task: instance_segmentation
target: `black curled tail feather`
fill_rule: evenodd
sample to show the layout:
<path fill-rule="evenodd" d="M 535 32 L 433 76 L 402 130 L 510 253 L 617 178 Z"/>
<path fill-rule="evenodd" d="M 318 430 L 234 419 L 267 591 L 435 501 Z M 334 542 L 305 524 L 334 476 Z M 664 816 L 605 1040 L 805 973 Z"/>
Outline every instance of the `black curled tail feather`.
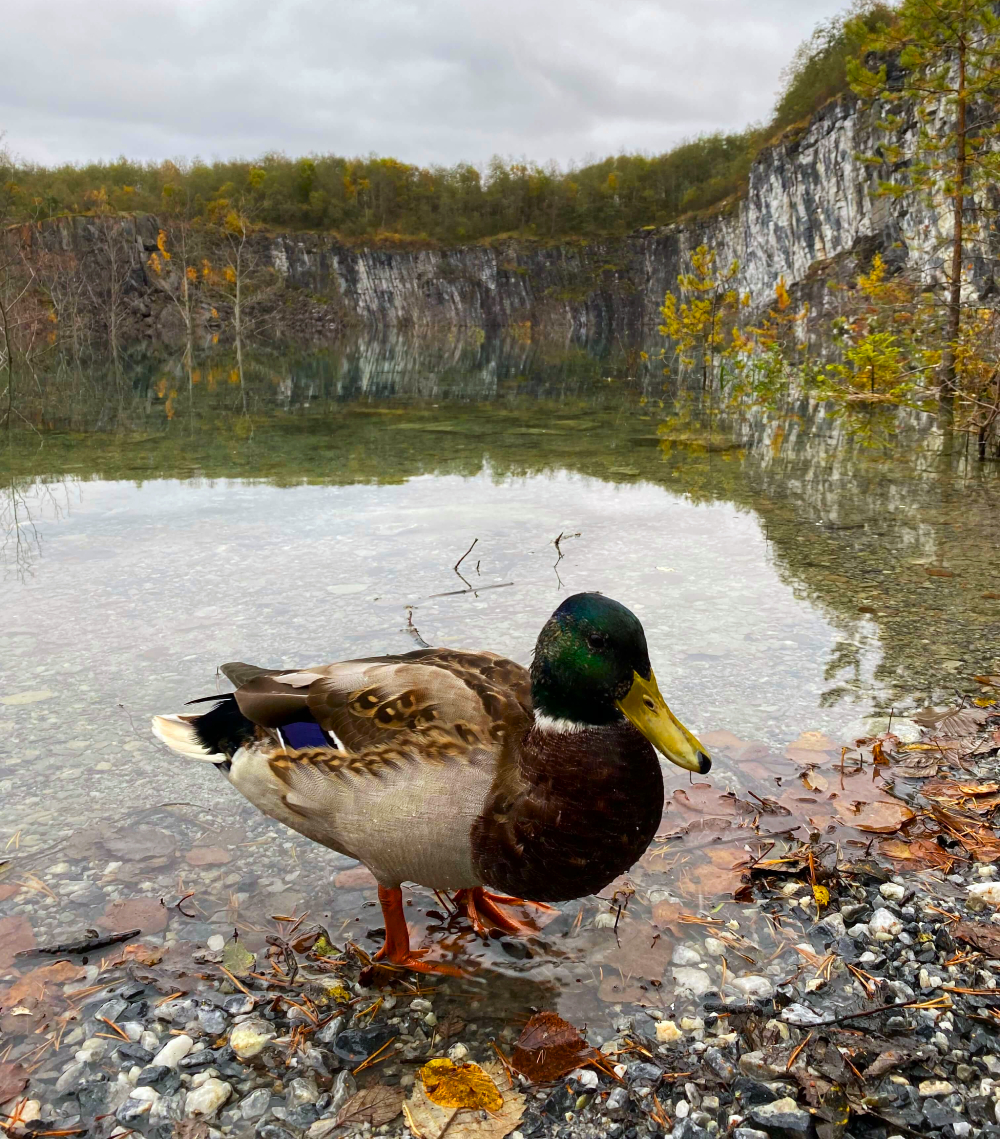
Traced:
<path fill-rule="evenodd" d="M 215 707 L 191 720 L 191 724 L 201 744 L 211 752 L 225 754 L 230 761 L 239 748 L 253 743 L 256 738 L 256 725 L 240 711 L 234 695 L 230 693 L 188 702 L 195 703 L 217 700 Z"/>

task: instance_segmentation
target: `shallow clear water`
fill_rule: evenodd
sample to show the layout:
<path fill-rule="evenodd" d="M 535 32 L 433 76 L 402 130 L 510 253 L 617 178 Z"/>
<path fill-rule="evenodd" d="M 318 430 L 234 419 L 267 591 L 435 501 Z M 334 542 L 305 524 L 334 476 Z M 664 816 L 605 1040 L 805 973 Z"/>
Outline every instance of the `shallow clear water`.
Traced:
<path fill-rule="evenodd" d="M 166 937 L 199 940 L 238 923 L 251 941 L 269 927 L 269 915 L 311 912 L 338 939 L 381 925 L 372 889 L 356 875 L 335 879 L 354 864 L 260 818 L 214 770 L 173 757 L 148 734 L 149 715 L 180 710 L 184 701 L 229 687 L 215 672 L 223 660 L 295 667 L 428 644 L 492 649 L 526 663 L 539 628 L 563 596 L 598 589 L 630 605 L 643 621 L 660 685 L 679 717 L 698 733 L 731 733 L 709 780 L 715 788 L 767 793 L 797 770 L 782 752 L 805 731 L 823 733 L 817 762 L 828 762 L 875 711 L 906 710 L 998 667 L 1000 623 L 996 473 L 939 456 L 936 442 L 918 433 L 901 455 L 859 439 L 806 405 L 782 423 L 719 424 L 697 406 L 663 393 L 661 379 L 615 376 L 610 362 L 574 353 L 554 361 L 517 351 L 488 357 L 382 355 L 362 345 L 338 358 L 261 364 L 248 419 L 209 370 L 182 396 L 152 375 L 138 381 L 117 432 L 88 433 L 83 395 L 40 447 L 27 433 L 7 459 L 4 618 L 0 632 L 0 857 L 12 860 L 0 882 L 0 916 L 25 916 L 39 944 L 63 940 L 93 925 L 116 900 L 193 895 L 193 919 L 171 910 Z M 705 856 L 670 857 L 636 868 L 637 895 L 616 935 L 594 919 L 607 901 L 568 904 L 523 960 L 462 934 L 454 948 L 483 966 L 494 1016 L 545 1003 L 598 1026 L 623 1008 L 652 1003 L 669 962 L 674 936 L 645 947 L 651 904 L 675 901 L 706 911 L 732 888 L 704 877 Z M 755 762 L 736 762 L 743 741 L 759 741 Z M 750 929 L 754 912 L 729 902 L 729 910 Z M 668 770 L 668 793 L 689 783 L 684 773 Z"/>

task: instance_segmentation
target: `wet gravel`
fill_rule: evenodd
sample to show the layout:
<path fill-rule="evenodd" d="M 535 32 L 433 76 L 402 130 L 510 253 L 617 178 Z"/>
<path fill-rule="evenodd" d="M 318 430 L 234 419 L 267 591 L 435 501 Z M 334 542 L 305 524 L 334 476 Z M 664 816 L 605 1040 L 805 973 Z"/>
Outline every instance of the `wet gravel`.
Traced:
<path fill-rule="evenodd" d="M 680 1139 L 732 1134 L 737 1139 L 878 1138 L 917 1133 L 954 1139 L 1000 1134 L 999 960 L 955 939 L 956 918 L 1000 939 L 1000 919 L 990 902 L 993 867 L 947 876 L 936 872 L 885 880 L 874 866 L 869 874 L 856 870 L 806 936 L 755 972 L 747 970 L 725 939 L 737 933 L 726 925 L 704 925 L 705 936 L 677 944 L 663 983 L 661 1005 L 618 1017 L 611 1034 L 590 1033 L 617 1077 L 587 1067 L 544 1087 L 527 1087 L 527 1105 L 514 1136 L 635 1137 L 669 1133 Z M 249 995 L 219 976 L 222 949 L 189 945 L 187 968 L 174 967 L 180 992 L 163 994 L 171 976 L 135 961 L 111 970 L 92 962 L 48 1000 L 76 1010 L 54 1020 L 63 1030 L 58 1052 L 34 1065 L 27 1092 L 2 1107 L 21 1121 L 16 1131 L 77 1131 L 103 1137 L 134 1132 L 166 1139 L 184 1119 L 205 1121 L 210 1138 L 311 1139 L 366 1132 L 365 1126 L 336 1127 L 337 1113 L 356 1089 L 378 1083 L 410 1092 L 421 1064 L 437 1056 L 484 1062 L 512 1053 L 521 1026 L 476 1020 L 476 1005 L 456 982 L 406 976 L 381 989 L 362 985 L 363 954 L 298 955 L 293 1005 L 273 972 L 243 979 Z M 32 1010 L 4 1008 L 0 1056 L 31 1065 L 42 1035 L 16 1033 L 12 1024 Z M 778 928 L 800 909 L 797 893 L 786 888 L 761 902 Z M 374 1131 L 400 1137 L 410 1134 L 402 1115 Z"/>

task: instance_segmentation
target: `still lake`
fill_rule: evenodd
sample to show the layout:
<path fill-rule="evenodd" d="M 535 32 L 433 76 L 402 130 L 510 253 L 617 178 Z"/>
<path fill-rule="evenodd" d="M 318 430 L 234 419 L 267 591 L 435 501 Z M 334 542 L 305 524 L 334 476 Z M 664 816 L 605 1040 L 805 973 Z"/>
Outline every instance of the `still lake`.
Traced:
<path fill-rule="evenodd" d="M 681 720 L 719 745 L 710 785 L 763 796 L 795 775 L 788 745 L 832 759 L 878 715 L 900 716 L 970 686 L 973 673 L 1000 672 L 1000 518 L 996 464 L 979 464 L 920 424 L 846 423 L 803 400 L 778 418 L 721 416 L 696 394 L 681 394 L 653 368 L 634 376 L 614 354 L 474 343 L 420 344 L 398 339 L 358 342 L 322 353 L 259 356 L 239 387 L 228 362 L 208 360 L 190 376 L 175 365 L 136 362 L 115 389 L 69 376 L 49 378 L 36 418 L 43 432 L 20 431 L 4 459 L 3 621 L 0 625 L 0 867 L 0 918 L 27 922 L 37 944 L 69 939 L 98 924 L 120 901 L 193 896 L 152 938 L 196 942 L 238 927 L 252 948 L 276 914 L 311 914 L 339 944 L 349 937 L 372 949 L 381 920 L 372 888 L 348 861 L 258 816 L 216 772 L 170 754 L 149 735 L 149 717 L 229 686 L 215 671 L 224 660 L 290 668 L 429 645 L 500 651 L 526 664 L 542 623 L 567 594 L 598 589 L 627 604 L 642 618 L 660 687 Z M 693 853 L 636 868 L 636 897 L 616 935 L 595 917 L 609 909 L 606 898 L 570 903 L 522 957 L 516 948 L 459 937 L 454 951 L 480 966 L 485 1018 L 543 1005 L 596 1027 L 657 1000 L 656 989 L 669 982 L 670 938 L 652 952 L 628 947 L 648 929 L 652 905 L 675 902 L 747 923 L 749 910 L 714 895 Z M 688 787 L 688 776 L 670 767 L 667 793 Z M 434 897 L 415 890 L 415 918 L 430 905 Z"/>

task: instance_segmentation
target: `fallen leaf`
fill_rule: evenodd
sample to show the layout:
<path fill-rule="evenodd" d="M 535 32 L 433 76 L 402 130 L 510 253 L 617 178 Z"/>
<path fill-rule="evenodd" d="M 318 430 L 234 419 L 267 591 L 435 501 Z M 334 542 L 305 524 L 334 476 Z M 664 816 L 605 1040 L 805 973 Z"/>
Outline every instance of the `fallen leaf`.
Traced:
<path fill-rule="evenodd" d="M 124 946 L 123 956 L 127 959 L 133 960 L 140 964 L 147 966 L 154 966 L 162 960 L 166 951 L 165 947 L 159 946 L 149 946 L 142 943 L 135 943 Z"/>
<path fill-rule="evenodd" d="M 913 863 L 918 869 L 935 868 L 950 874 L 956 860 L 934 840 L 923 838 L 914 840 L 909 842 L 894 838 L 881 840 L 878 851 L 892 860 Z"/>
<path fill-rule="evenodd" d="M 36 941 L 31 925 L 22 913 L 0 918 L 0 970 L 5 971 L 13 964 L 17 953 L 34 948 Z"/>
<path fill-rule="evenodd" d="M 159 932 L 167 927 L 167 910 L 156 898 L 138 897 L 131 899 L 113 902 L 106 907 L 104 915 L 95 922 L 99 927 L 112 932 L 139 928 L 143 933 L 150 934 Z"/>
<path fill-rule="evenodd" d="M 402 1109 L 404 1094 L 401 1088 L 382 1085 L 375 1085 L 362 1089 L 349 1098 L 342 1106 L 336 1118 L 336 1127 L 352 1124 L 369 1124 L 373 1127 L 378 1127 L 389 1122 L 397 1116 Z"/>
<path fill-rule="evenodd" d="M 954 572 L 941 567 L 925 567 L 925 573 L 929 576 L 940 578 L 952 578 L 956 576 Z"/>
<path fill-rule="evenodd" d="M 23 887 L 17 883 L 14 884 L 0 885 L 0 901 L 4 901 L 16 895 Z"/>
<path fill-rule="evenodd" d="M 19 1063 L 0 1063 L 0 1105 L 20 1095 L 28 1085 L 28 1076 L 26 1071 Z"/>
<path fill-rule="evenodd" d="M 235 937 L 225 943 L 223 950 L 222 966 L 237 977 L 245 975 L 254 969 L 256 961 L 255 955 L 251 952 Z"/>
<path fill-rule="evenodd" d="M 339 888 L 350 889 L 365 889 L 377 887 L 377 881 L 368 869 L 362 865 L 354 868 L 340 872 L 335 876 L 334 885 Z"/>
<path fill-rule="evenodd" d="M 821 763 L 825 753 L 835 753 L 839 755 L 840 749 L 834 741 L 819 731 L 809 731 L 803 733 L 788 745 L 785 751 L 785 756 L 795 762 L 806 765 Z"/>
<path fill-rule="evenodd" d="M 118 859 L 134 861 L 142 861 L 172 855 L 176 849 L 176 840 L 171 833 L 160 828 L 148 827 L 136 827 L 101 836 L 100 841 L 109 854 Z"/>
<path fill-rule="evenodd" d="M 517 1127 L 524 1113 L 525 1097 L 511 1086 L 511 1081 L 502 1065 L 492 1062 L 483 1065 L 483 1071 L 492 1080 L 502 1097 L 502 1106 L 492 1114 L 477 1110 L 443 1107 L 429 1100 L 421 1080 L 415 1081 L 412 1095 L 402 1106 L 407 1125 L 415 1139 L 490 1139 L 502 1139 Z"/>
<path fill-rule="evenodd" d="M 827 887 L 820 885 L 812 885 L 812 891 L 816 902 L 821 906 L 825 906 L 829 904 L 830 900 L 830 892 Z"/>
<path fill-rule="evenodd" d="M 720 750 L 730 752 L 738 752 L 748 746 L 749 741 L 744 740 L 727 730 L 718 730 L 701 734 L 701 741 L 712 751 Z"/>
<path fill-rule="evenodd" d="M 27 998 L 32 997 L 38 1000 L 43 1000 L 46 985 L 59 985 L 82 979 L 86 974 L 86 970 L 81 966 L 75 965 L 69 961 L 59 961 L 52 964 L 36 968 L 19 979 L 8 989 L 0 992 L 0 1005 L 7 1006 L 21 1002 Z"/>
<path fill-rule="evenodd" d="M 911 719 L 923 727 L 934 729 L 940 738 L 955 738 L 974 734 L 989 718 L 990 713 L 987 709 L 973 708 L 952 708 L 939 711 L 932 709 L 926 709 L 913 715 Z"/>
<path fill-rule="evenodd" d="M 420 1069 L 419 1075 L 429 1099 L 440 1107 L 480 1110 L 491 1112 L 499 1111 L 503 1104 L 503 1097 L 496 1085 L 480 1066 L 474 1063 L 455 1063 L 446 1057 L 429 1061 Z"/>
<path fill-rule="evenodd" d="M 880 800 L 873 802 L 859 804 L 840 801 L 836 803 L 837 812 L 842 821 L 862 831 L 884 834 L 891 834 L 900 830 L 902 826 L 916 817 L 915 812 L 896 800 Z"/>
<path fill-rule="evenodd" d="M 927 778 L 937 774 L 940 764 L 940 755 L 936 750 L 925 748 L 918 750 L 916 745 L 910 745 L 897 755 L 898 759 L 894 761 L 891 768 L 893 776 L 900 778 Z"/>
<path fill-rule="evenodd" d="M 542 1012 L 533 1015 L 521 1033 L 510 1061 L 512 1067 L 534 1083 L 545 1083 L 559 1078 L 576 1068 L 590 1063 L 601 1056 L 585 1040 L 574 1026 L 553 1012 Z"/>
<path fill-rule="evenodd" d="M 229 863 L 232 859 L 230 852 L 218 847 L 196 847 L 185 854 L 185 860 L 191 865 L 197 867 L 216 865 L 223 865 Z"/>
<path fill-rule="evenodd" d="M 679 919 L 683 915 L 688 915 L 685 907 L 677 903 L 666 901 L 654 903 L 652 910 L 652 920 L 654 925 L 662 929 L 667 929 L 678 938 L 683 937 L 684 925 Z"/>
<path fill-rule="evenodd" d="M 802 782 L 809 790 L 821 792 L 827 791 L 829 787 L 829 781 L 827 777 L 814 770 L 810 770 L 802 773 L 801 778 Z"/>
<path fill-rule="evenodd" d="M 1000 958 L 1000 930 L 984 923 L 959 922 L 950 928 L 951 935 L 984 952 L 991 958 Z"/>

